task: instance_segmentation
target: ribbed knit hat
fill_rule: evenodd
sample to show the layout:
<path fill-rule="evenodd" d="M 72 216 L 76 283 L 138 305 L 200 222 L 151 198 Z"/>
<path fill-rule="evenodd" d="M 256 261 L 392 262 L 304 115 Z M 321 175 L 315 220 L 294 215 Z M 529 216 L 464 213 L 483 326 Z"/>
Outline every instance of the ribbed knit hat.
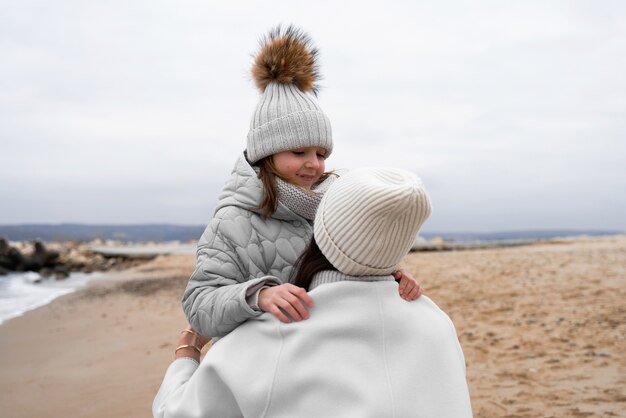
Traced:
<path fill-rule="evenodd" d="M 318 50 L 312 45 L 308 36 L 301 31 L 291 26 L 283 31 L 280 26 L 270 31 L 261 42 L 261 46 L 252 68 L 252 76 L 261 93 L 260 100 L 253 114 L 247 140 L 246 154 L 249 162 L 253 164 L 265 157 L 279 152 L 306 147 L 322 147 L 326 149 L 326 158 L 332 151 L 333 145 L 330 121 L 321 109 L 315 97 L 319 89 L 315 83 L 320 78 L 317 61 Z"/>
<path fill-rule="evenodd" d="M 358 168 L 350 171 L 336 180 L 325 194 L 319 206 L 314 223 L 314 238 L 321 251 L 336 269 L 347 275 L 358 276 L 392 274 L 409 251 L 421 226 L 431 213 L 430 201 L 421 181 L 417 176 L 405 170 L 390 168 Z"/>

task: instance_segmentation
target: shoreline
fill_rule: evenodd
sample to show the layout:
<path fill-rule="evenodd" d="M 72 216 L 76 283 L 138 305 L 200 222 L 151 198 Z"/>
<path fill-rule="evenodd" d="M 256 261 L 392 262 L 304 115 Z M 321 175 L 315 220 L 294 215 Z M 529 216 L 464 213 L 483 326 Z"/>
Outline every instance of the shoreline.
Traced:
<path fill-rule="evenodd" d="M 46 305 L 60 297 L 77 291 L 85 287 L 90 281 L 101 279 L 114 272 L 123 272 L 131 268 L 148 262 L 159 256 L 195 254 L 196 243 L 173 242 L 128 244 L 111 241 L 104 242 L 97 240 L 90 243 L 62 242 L 17 242 L 4 240 L 0 245 L 3 249 L 0 254 L 5 264 L 0 267 L 0 324 Z M 6 270 L 11 255 L 14 260 L 22 260 L 21 264 L 13 264 L 18 270 Z M 27 260 L 34 260 L 37 246 L 39 246 L 39 264 L 28 264 Z M 39 267 L 34 270 L 23 270 L 27 267 Z"/>
<path fill-rule="evenodd" d="M 468 379 L 475 417 L 598 416 L 620 416 L 626 404 L 626 306 L 626 236 L 582 238 L 507 248 L 478 249 L 469 251 L 412 252 L 405 260 L 404 267 L 416 277 L 427 293 L 453 320 L 467 360 Z M 180 304 L 182 292 L 195 265 L 195 256 L 191 254 L 162 256 L 126 270 L 109 272 L 86 287 L 0 325 L 0 370 L 0 408 L 11 417 L 52 416 L 104 417 L 113 416 L 150 416 L 150 406 L 167 367 L 172 360 L 177 336 L 186 323 Z"/>
<path fill-rule="evenodd" d="M 0 276 L 0 282 L 4 288 L 0 295 L 0 325 L 10 320 L 24 315 L 31 311 L 47 305 L 58 298 L 75 292 L 87 286 L 89 282 L 105 277 L 106 272 L 95 272 L 91 273 L 73 272 L 67 277 L 61 280 L 49 277 L 45 277 L 35 272 L 18 272 Z"/>
<path fill-rule="evenodd" d="M 194 256 L 160 256 L 150 262 L 126 270 L 109 272 L 106 276 L 77 291 L 60 297 L 46 305 L 0 324 L 0 367 L 3 371 L 0 380 L 0 408 L 9 416 L 16 417 L 49 416 L 102 417 L 115 416 L 149 416 L 151 404 L 167 367 L 172 359 L 177 335 L 186 323 L 180 304 L 180 297 L 194 266 Z"/>

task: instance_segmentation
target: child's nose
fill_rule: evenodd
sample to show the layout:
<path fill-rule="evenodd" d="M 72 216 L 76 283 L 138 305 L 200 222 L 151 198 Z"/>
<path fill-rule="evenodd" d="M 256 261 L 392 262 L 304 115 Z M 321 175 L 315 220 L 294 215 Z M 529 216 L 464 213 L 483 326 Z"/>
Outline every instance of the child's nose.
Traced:
<path fill-rule="evenodd" d="M 317 154 L 312 155 L 314 156 L 310 156 L 306 159 L 308 160 L 304 163 L 308 166 L 306 167 L 308 167 L 316 169 L 319 168 L 320 163 L 317 157 Z"/>

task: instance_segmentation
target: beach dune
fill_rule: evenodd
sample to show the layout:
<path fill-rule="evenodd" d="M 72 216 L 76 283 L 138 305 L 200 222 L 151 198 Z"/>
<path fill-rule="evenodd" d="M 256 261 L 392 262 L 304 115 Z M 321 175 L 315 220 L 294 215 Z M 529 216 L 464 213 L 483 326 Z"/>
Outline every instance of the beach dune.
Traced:
<path fill-rule="evenodd" d="M 403 264 L 421 283 L 430 297 L 452 317 L 465 353 L 474 415 L 480 417 L 623 417 L 626 406 L 626 236 L 553 240 L 520 247 L 440 252 L 410 253 Z M 166 368 L 172 360 L 177 336 L 186 324 L 179 300 L 195 264 L 194 255 L 169 255 L 125 271 L 111 273 L 86 288 L 59 298 L 47 305 L 0 325 L 0 410 L 5 417 L 108 417 L 113 416 L 146 417 L 151 415 L 150 407 Z"/>

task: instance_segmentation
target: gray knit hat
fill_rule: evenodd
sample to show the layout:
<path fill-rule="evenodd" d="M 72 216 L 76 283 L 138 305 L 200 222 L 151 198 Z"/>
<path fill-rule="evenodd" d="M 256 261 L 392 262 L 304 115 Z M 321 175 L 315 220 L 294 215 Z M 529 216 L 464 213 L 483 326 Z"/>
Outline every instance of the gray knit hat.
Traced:
<path fill-rule="evenodd" d="M 392 274 L 409 251 L 421 226 L 431 214 L 430 201 L 421 181 L 417 176 L 405 170 L 390 168 L 361 168 L 352 170 L 338 178 L 325 194 L 319 206 L 314 223 L 314 238 L 321 251 L 336 269 L 345 274 L 356 276 Z"/>
<path fill-rule="evenodd" d="M 327 158 L 332 151 L 333 145 L 330 121 L 321 109 L 315 97 L 319 89 L 315 83 L 320 77 L 316 60 L 319 51 L 312 46 L 309 37 L 299 30 L 291 26 L 283 31 L 280 26 L 270 31 L 261 42 L 261 47 L 255 58 L 252 70 L 252 76 L 261 93 L 261 97 L 253 115 L 247 139 L 246 155 L 250 163 L 255 163 L 263 158 L 276 153 L 293 149 L 308 147 L 322 147 L 326 149 Z"/>

